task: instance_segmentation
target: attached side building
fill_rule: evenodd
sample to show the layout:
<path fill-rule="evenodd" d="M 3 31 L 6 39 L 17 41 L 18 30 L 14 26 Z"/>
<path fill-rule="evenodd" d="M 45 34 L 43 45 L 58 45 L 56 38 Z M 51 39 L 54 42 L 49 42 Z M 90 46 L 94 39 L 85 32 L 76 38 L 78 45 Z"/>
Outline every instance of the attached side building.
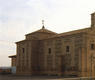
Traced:
<path fill-rule="evenodd" d="M 16 55 L 13 55 L 8 57 L 11 58 L 11 66 L 14 67 L 15 66 L 16 68 Z"/>

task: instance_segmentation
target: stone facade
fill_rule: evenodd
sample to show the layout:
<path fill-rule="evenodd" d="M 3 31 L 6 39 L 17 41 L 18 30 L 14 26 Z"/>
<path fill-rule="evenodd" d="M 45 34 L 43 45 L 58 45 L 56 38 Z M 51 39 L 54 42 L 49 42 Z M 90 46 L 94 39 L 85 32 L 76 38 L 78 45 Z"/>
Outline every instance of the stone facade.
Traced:
<path fill-rule="evenodd" d="M 95 56 L 95 20 L 95 13 L 91 14 L 91 27 L 79 30 L 69 32 L 60 34 L 55 33 L 44 28 L 44 25 L 43 28 L 37 31 L 26 35 L 26 39 L 22 41 L 16 42 L 17 46 L 17 58 L 16 62 L 17 74 L 21 74 L 38 75 L 55 75 L 72 76 L 79 76 L 84 77 L 95 76 L 95 64 L 94 60 Z"/>

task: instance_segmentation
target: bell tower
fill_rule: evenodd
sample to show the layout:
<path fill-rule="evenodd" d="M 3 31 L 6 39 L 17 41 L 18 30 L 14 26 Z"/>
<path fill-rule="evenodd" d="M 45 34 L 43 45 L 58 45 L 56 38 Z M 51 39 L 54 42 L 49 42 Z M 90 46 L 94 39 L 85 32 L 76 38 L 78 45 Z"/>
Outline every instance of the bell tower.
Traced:
<path fill-rule="evenodd" d="M 95 12 L 91 14 L 91 28 L 95 28 Z"/>

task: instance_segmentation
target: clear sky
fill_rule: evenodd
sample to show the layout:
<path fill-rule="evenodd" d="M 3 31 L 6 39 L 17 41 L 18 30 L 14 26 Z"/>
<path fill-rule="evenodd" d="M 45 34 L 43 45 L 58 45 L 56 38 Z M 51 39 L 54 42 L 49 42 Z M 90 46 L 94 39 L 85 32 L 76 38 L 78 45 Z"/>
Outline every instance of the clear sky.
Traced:
<path fill-rule="evenodd" d="M 69 31 L 83 28 L 90 27 L 90 14 L 94 12 L 95 12 L 95 0 L 0 0 L 0 66 L 10 66 L 10 60 L 8 57 L 9 55 L 16 54 L 16 47 L 15 42 L 19 41 L 24 39 L 24 35 L 28 33 L 32 32 L 41 28 L 42 26 L 42 20 L 45 20 L 45 26 L 46 28 L 55 32 L 60 33 Z"/>

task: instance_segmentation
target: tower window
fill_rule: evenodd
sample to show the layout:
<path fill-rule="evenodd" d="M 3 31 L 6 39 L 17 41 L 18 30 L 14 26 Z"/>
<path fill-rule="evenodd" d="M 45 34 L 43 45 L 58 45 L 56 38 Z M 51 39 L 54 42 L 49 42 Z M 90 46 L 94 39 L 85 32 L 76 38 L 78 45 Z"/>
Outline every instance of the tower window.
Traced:
<path fill-rule="evenodd" d="M 91 50 L 94 50 L 94 44 L 91 44 Z"/>
<path fill-rule="evenodd" d="M 48 48 L 48 53 L 51 54 L 51 48 Z"/>
<path fill-rule="evenodd" d="M 25 49 L 23 47 L 22 50 L 23 54 L 25 51 Z"/>
<path fill-rule="evenodd" d="M 68 46 L 66 46 L 66 52 L 69 52 L 70 51 L 70 47 Z"/>

